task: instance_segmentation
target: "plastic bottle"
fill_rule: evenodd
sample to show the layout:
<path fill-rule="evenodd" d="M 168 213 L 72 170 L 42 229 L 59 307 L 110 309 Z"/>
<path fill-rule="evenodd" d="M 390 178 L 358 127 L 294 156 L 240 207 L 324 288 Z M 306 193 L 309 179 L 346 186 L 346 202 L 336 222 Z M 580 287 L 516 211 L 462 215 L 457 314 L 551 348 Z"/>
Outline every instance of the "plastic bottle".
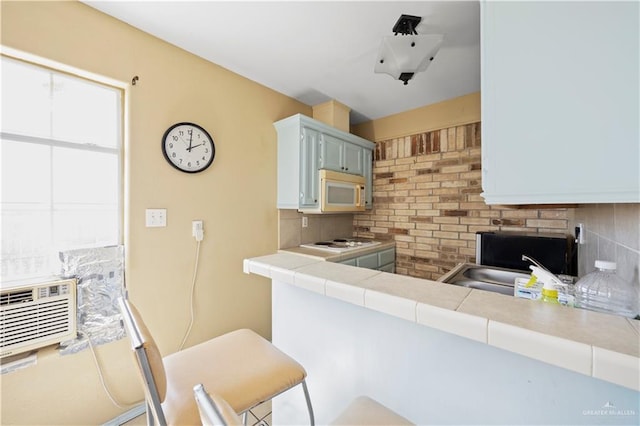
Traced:
<path fill-rule="evenodd" d="M 638 299 L 638 290 L 631 284 L 621 279 L 616 273 L 617 266 L 615 262 L 596 260 L 595 265 L 596 270 L 586 275 L 577 282 L 575 286 L 575 305 L 578 307 L 596 311 L 621 315 L 632 318 L 637 317 L 639 308 Z"/>
<path fill-rule="evenodd" d="M 541 291 L 541 301 L 549 303 L 559 304 L 558 295 L 558 287 L 565 285 L 553 274 L 543 269 L 536 266 L 530 265 L 530 269 L 532 270 L 532 279 L 535 278 L 544 285 Z"/>
<path fill-rule="evenodd" d="M 558 293 L 557 289 L 553 288 L 549 288 L 545 285 L 542 290 L 541 293 L 542 294 L 541 301 L 549 303 L 552 303 L 559 304 L 558 297 Z"/>

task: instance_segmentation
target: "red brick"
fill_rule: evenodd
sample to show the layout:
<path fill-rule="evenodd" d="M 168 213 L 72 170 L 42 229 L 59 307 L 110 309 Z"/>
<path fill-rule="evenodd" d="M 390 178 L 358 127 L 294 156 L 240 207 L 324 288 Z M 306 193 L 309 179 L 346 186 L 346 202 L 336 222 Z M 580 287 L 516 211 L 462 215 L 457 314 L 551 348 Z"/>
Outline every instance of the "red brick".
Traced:
<path fill-rule="evenodd" d="M 464 210 L 444 210 L 443 213 L 446 216 L 467 216 L 468 214 L 468 212 Z"/>

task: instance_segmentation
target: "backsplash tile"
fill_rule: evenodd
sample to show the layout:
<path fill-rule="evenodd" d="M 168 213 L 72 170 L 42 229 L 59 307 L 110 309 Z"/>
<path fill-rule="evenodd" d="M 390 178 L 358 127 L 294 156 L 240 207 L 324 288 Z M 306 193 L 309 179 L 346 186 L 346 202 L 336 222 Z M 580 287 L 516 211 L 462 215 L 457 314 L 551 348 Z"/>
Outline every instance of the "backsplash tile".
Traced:
<path fill-rule="evenodd" d="M 303 214 L 295 210 L 287 209 L 279 209 L 279 236 L 278 249 L 294 247 L 304 244 L 344 237 L 349 237 L 353 235 L 353 214 L 343 214 L 315 215 Z M 302 226 L 302 216 L 307 217 L 308 225 L 305 229 Z"/>
<path fill-rule="evenodd" d="M 616 204 L 614 207 L 614 240 L 636 251 L 640 251 L 640 204 Z"/>
<path fill-rule="evenodd" d="M 578 256 L 579 270 L 579 277 L 595 270 L 594 265 L 595 260 L 602 260 L 613 261 L 617 263 L 617 273 L 623 279 L 640 287 L 639 271 L 640 259 L 640 204 L 636 203 L 629 204 L 604 204 L 582 205 L 575 209 L 570 224 L 572 228 L 579 223 L 584 224 L 585 234 L 585 243 L 579 246 Z"/>
<path fill-rule="evenodd" d="M 291 212 L 298 213 L 294 210 L 279 210 L 279 223 L 278 244 L 278 248 L 285 248 L 299 246 L 301 243 L 302 237 L 301 228 L 301 218 L 296 215 L 291 214 Z"/>

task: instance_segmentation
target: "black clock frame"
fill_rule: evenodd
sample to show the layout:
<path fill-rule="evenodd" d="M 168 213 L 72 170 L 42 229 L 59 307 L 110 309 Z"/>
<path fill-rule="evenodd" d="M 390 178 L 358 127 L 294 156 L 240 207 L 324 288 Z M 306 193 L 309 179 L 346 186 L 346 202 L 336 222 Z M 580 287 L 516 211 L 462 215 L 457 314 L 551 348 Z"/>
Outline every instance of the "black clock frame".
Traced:
<path fill-rule="evenodd" d="M 210 167 L 214 160 L 216 154 L 215 143 L 213 138 L 208 131 L 201 126 L 195 123 L 191 122 L 179 122 L 169 127 L 164 133 L 161 140 L 161 149 L 164 157 L 167 162 L 173 167 L 181 172 L 193 174 L 202 172 L 203 171 Z M 172 130 L 177 127 L 184 125 L 193 126 L 201 131 L 208 137 L 211 142 L 211 146 L 212 154 L 210 159 L 201 169 L 197 170 L 185 170 L 176 165 L 168 156 L 166 150 L 166 139 Z"/>

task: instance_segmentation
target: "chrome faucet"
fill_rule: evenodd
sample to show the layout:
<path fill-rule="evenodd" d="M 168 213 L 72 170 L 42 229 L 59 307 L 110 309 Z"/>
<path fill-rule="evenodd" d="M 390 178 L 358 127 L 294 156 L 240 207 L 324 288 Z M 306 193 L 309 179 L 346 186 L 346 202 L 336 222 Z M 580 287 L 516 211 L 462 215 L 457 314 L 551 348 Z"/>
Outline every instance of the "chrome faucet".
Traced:
<path fill-rule="evenodd" d="M 536 266 L 548 272 L 551 272 L 539 262 L 533 258 L 527 255 L 522 255 L 522 260 L 524 261 L 528 261 L 532 263 Z"/>

